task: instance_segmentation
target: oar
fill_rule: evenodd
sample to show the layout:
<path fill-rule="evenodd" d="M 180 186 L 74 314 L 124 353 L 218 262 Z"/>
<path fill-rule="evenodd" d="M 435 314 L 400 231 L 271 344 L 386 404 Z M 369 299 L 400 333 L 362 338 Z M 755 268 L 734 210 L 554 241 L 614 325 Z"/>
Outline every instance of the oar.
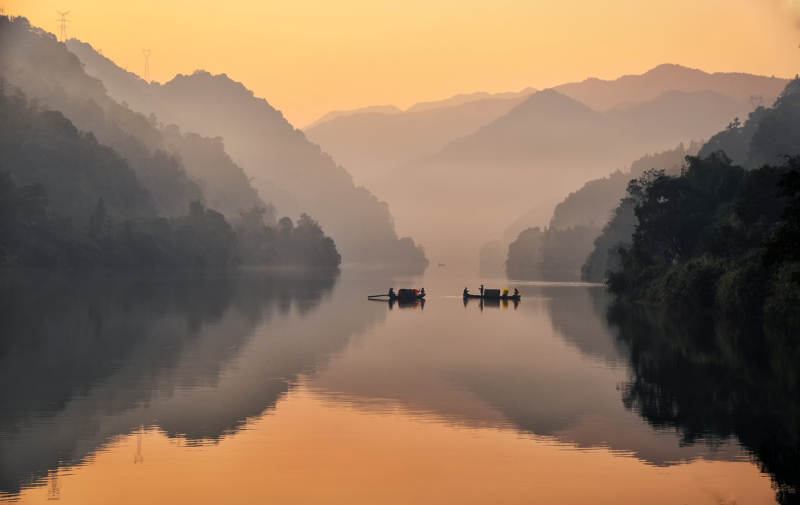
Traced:
<path fill-rule="evenodd" d="M 391 295 L 387 294 L 379 294 L 377 295 L 369 295 L 368 298 L 386 297 L 388 297 Z"/>

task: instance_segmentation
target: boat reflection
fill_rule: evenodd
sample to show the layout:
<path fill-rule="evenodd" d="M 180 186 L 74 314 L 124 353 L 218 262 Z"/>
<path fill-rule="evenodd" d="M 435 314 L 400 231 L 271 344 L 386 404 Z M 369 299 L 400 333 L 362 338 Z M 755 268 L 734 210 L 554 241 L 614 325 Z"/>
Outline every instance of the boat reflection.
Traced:
<path fill-rule="evenodd" d="M 512 300 L 500 298 L 482 298 L 476 299 L 464 297 L 463 302 L 464 307 L 466 307 L 472 303 L 477 303 L 481 311 L 485 308 L 496 308 L 509 309 L 512 305 L 514 310 L 518 309 L 520 302 L 517 298 Z"/>
<path fill-rule="evenodd" d="M 624 344 L 618 344 L 605 319 L 606 301 L 602 289 L 570 286 L 525 286 L 526 303 L 515 306 L 515 318 L 501 312 L 511 309 L 511 301 L 466 300 L 477 306 L 467 310 L 455 300 L 443 298 L 429 318 L 397 318 L 381 329 L 380 338 L 364 339 L 361 345 L 337 356 L 330 365 L 310 379 L 312 389 L 326 398 L 370 411 L 393 412 L 399 409 L 425 419 L 435 419 L 459 426 L 504 428 L 543 437 L 579 448 L 607 447 L 613 451 L 628 454 L 654 465 L 672 465 L 702 457 L 708 460 L 734 460 L 743 456 L 736 444 L 724 439 L 705 445 L 683 446 L 678 435 L 655 431 L 621 403 L 618 386 L 629 376 Z"/>
<path fill-rule="evenodd" d="M 412 300 L 400 299 L 399 298 L 395 300 L 389 300 L 388 303 L 389 309 L 392 310 L 395 305 L 400 309 L 410 309 L 417 310 L 415 309 L 423 310 L 426 302 L 424 298 L 420 299 L 410 299 Z"/>

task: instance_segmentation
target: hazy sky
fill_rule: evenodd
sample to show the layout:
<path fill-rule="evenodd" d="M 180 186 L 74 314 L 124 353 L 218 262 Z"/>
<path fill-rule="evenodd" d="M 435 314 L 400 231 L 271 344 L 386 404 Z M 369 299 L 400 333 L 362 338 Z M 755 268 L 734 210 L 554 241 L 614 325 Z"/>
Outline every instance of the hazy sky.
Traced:
<path fill-rule="evenodd" d="M 284 112 L 293 125 L 303 126 L 329 110 L 390 103 L 405 107 L 419 101 L 442 98 L 461 92 L 517 90 L 527 86 L 541 88 L 592 76 L 610 79 L 626 73 L 640 73 L 662 62 L 678 63 L 711 71 L 739 71 L 790 77 L 800 70 L 799 0 L 407 0 L 402 2 L 375 0 L 225 0 L 135 0 L 0 0 L 10 14 L 27 16 L 33 24 L 57 33 L 57 10 L 70 10 L 68 34 L 90 43 L 127 69 L 142 75 L 144 66 L 143 47 L 151 48 L 151 77 L 162 82 L 179 73 L 190 73 L 199 68 L 231 76 Z"/>

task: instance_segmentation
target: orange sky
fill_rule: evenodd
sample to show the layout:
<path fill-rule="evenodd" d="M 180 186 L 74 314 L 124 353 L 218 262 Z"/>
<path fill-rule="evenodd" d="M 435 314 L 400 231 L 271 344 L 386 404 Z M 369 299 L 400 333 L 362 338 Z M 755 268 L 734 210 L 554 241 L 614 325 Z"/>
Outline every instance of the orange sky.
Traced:
<path fill-rule="evenodd" d="M 639 73 L 663 62 L 678 63 L 711 71 L 739 71 L 782 76 L 793 76 L 800 68 L 799 0 L 408 0 L 399 3 L 380 0 L 224 0 L 138 0 L 134 2 L 83 0 L 0 0 L 9 14 L 27 16 L 35 25 L 57 33 L 56 10 L 70 10 L 68 34 L 89 42 L 124 67 L 141 75 L 144 65 L 142 48 L 151 48 L 151 76 L 160 82 L 202 67 L 214 73 L 225 72 L 283 111 L 292 124 L 303 126 L 329 110 L 390 103 L 405 107 L 419 101 L 443 98 L 459 92 L 516 90 L 529 86 L 541 88 L 590 76 L 613 78 L 626 73 Z"/>

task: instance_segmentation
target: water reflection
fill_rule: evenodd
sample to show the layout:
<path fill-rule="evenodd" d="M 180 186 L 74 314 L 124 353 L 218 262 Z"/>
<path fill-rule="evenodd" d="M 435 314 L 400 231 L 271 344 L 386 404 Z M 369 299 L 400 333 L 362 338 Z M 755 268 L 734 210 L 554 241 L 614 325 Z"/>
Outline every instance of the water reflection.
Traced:
<path fill-rule="evenodd" d="M 638 413 L 654 427 L 679 431 L 682 445 L 735 438 L 758 458 L 763 470 L 772 476 L 780 503 L 798 503 L 800 499 L 800 379 L 797 366 L 800 361 L 800 353 L 795 335 L 773 330 L 765 334 L 760 324 L 743 324 L 738 321 L 713 320 L 705 316 L 674 318 L 638 307 L 615 305 L 609 311 L 609 319 L 619 330 L 619 338 L 629 349 L 631 376 L 622 389 L 624 405 Z"/>
<path fill-rule="evenodd" d="M 478 306 L 481 311 L 485 308 L 500 308 L 507 309 L 512 306 L 515 311 L 519 306 L 520 301 L 516 300 L 508 301 L 510 300 L 492 299 L 475 299 L 463 298 L 463 304 L 465 308 L 474 303 L 474 304 Z"/>
<path fill-rule="evenodd" d="M 566 482 L 576 479 L 574 464 L 593 470 L 633 466 L 617 460 L 636 461 L 635 474 L 652 480 L 655 475 L 678 474 L 688 461 L 732 461 L 747 457 L 736 441 L 748 433 L 732 422 L 721 426 L 699 424 L 715 417 L 700 400 L 674 399 L 691 393 L 692 380 L 719 381 L 687 365 L 684 379 L 671 378 L 673 364 L 687 348 L 636 319 L 607 321 L 609 301 L 602 288 L 558 285 L 522 285 L 523 303 L 474 304 L 445 294 L 464 280 L 425 278 L 429 301 L 383 305 L 364 298 L 386 285 L 422 285 L 419 279 L 401 280 L 346 273 L 340 278 L 250 273 L 233 276 L 43 278 L 29 275 L 5 278 L 0 286 L 0 315 L 6 323 L 0 350 L 0 379 L 15 386 L 0 398 L 0 490 L 16 493 L 33 483 L 45 485 L 57 496 L 60 488 L 54 469 L 99 458 L 112 462 L 116 451 L 124 451 L 124 465 L 142 462 L 159 485 L 171 468 L 156 457 L 176 438 L 181 441 L 180 461 L 204 475 L 214 472 L 202 452 L 223 447 L 248 464 L 227 475 L 242 482 L 236 492 L 247 496 L 247 480 L 267 466 L 276 491 L 285 482 L 309 486 L 320 472 L 330 475 L 332 486 L 377 466 L 369 459 L 374 456 L 403 472 L 427 462 L 455 468 L 464 461 L 448 460 L 449 446 L 475 458 L 463 471 L 502 477 L 502 468 L 525 475 L 532 467 L 508 464 L 507 450 L 535 462 L 543 450 L 549 458 L 537 470 Z M 716 336 L 701 343 L 705 364 L 720 352 L 735 357 L 724 382 L 698 388 L 725 404 L 721 389 L 737 393 L 746 407 L 745 393 L 734 390 L 735 365 L 744 367 L 748 381 L 770 376 L 741 364 L 740 342 L 721 345 Z M 794 362 L 771 354 L 764 367 L 780 363 L 785 371 L 778 382 L 785 389 Z M 794 435 L 791 416 L 780 425 L 762 417 L 750 418 Z M 435 455 L 424 453 L 429 435 L 445 450 Z M 528 497 L 524 479 L 508 494 Z M 773 413 L 788 393 L 777 387 L 778 396 L 771 405 Z M 481 468 L 482 457 L 494 458 L 498 466 Z M 281 488 L 288 500 L 298 491 L 288 484 Z M 579 448 L 580 455 L 564 456 L 564 447 Z M 738 462 L 736 472 L 747 475 L 748 464 Z M 662 466 L 658 473 L 641 470 L 648 465 Z M 771 473 L 786 468 L 769 462 Z M 184 446 L 210 444 L 192 452 Z M 387 482 L 404 483 L 387 472 Z M 407 455 L 405 460 L 391 459 L 399 451 Z M 504 440 L 502 451 L 490 440 Z M 768 435 L 754 427 L 750 434 Z M 269 445 L 253 447 L 246 440 Z"/>
<path fill-rule="evenodd" d="M 416 309 L 423 310 L 426 302 L 425 299 L 420 299 L 408 300 L 398 299 L 396 300 L 389 300 L 387 303 L 390 310 L 394 309 L 395 306 L 400 309 Z"/>
<path fill-rule="evenodd" d="M 512 429 L 584 448 L 605 447 L 636 456 L 652 464 L 666 465 L 698 458 L 731 460 L 743 457 L 736 443 L 694 446 L 681 445 L 678 434 L 653 431 L 621 403 L 618 387 L 627 378 L 624 353 L 605 320 L 606 302 L 601 288 L 549 285 L 545 286 L 522 286 L 523 300 L 513 314 L 504 312 L 500 301 L 483 311 L 463 310 L 463 301 L 452 298 L 437 299 L 433 318 L 396 318 L 391 324 L 377 329 L 364 344 L 334 358 L 331 364 L 314 377 L 310 386 L 331 399 L 371 410 L 391 411 L 398 408 L 418 417 L 433 417 L 455 425 Z"/>
<path fill-rule="evenodd" d="M 80 462 L 97 448 L 117 436 L 154 425 L 171 437 L 179 436 L 194 442 L 218 439 L 241 428 L 247 420 L 274 406 L 299 374 L 311 371 L 321 359 L 344 346 L 351 335 L 382 318 L 381 311 L 360 311 L 339 319 L 337 313 L 320 309 L 320 302 L 331 295 L 337 279 L 310 275 L 252 273 L 238 276 L 215 275 L 155 276 L 61 276 L 26 274 L 4 276 L 0 291 L 0 318 L 4 325 L 0 351 L 0 381 L 8 386 L 0 398 L 0 490 L 13 493 L 47 475 L 56 466 Z M 256 327 L 269 327 L 268 333 L 253 335 Z"/>

